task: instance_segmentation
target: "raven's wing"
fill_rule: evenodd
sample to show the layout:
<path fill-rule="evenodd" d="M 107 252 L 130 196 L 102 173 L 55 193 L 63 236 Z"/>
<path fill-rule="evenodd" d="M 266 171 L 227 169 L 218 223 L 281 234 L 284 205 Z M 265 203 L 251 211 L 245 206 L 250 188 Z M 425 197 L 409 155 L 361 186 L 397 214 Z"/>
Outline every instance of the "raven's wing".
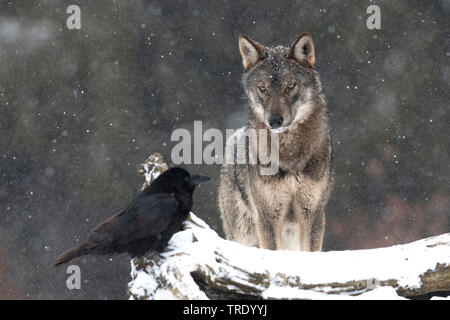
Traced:
<path fill-rule="evenodd" d="M 119 245 L 124 245 L 151 236 L 157 237 L 162 232 L 173 222 L 179 220 L 181 213 L 179 207 L 179 203 L 172 195 L 163 193 L 150 195 L 142 193 L 124 210 L 99 224 L 93 231 L 89 239 L 101 246 L 110 244 Z"/>

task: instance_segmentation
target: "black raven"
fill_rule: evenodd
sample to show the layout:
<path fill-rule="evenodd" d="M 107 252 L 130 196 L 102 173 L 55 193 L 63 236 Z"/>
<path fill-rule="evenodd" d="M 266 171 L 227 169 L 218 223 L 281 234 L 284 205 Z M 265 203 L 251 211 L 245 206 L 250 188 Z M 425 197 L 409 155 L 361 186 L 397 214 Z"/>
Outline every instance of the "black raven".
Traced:
<path fill-rule="evenodd" d="M 197 185 L 210 179 L 206 176 L 196 175 L 191 175 L 184 169 L 176 167 L 164 172 L 136 197 L 124 210 L 100 223 L 92 232 L 85 243 L 70 249 L 60 255 L 55 262 L 54 266 L 66 263 L 77 257 L 89 254 L 106 254 L 127 253 L 134 257 L 141 256 L 150 251 L 162 252 L 173 234 L 180 230 L 182 223 L 188 216 L 193 203 L 192 196 L 194 190 Z"/>

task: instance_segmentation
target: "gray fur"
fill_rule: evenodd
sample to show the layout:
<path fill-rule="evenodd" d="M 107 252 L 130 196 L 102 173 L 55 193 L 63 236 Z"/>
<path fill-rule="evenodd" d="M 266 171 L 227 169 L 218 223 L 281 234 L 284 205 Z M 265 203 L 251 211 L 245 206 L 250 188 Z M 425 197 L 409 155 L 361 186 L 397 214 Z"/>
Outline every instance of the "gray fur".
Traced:
<path fill-rule="evenodd" d="M 248 125 L 238 135 L 238 139 L 243 137 L 248 128 L 269 130 L 268 120 L 273 113 L 280 113 L 284 119 L 279 138 L 279 172 L 274 175 L 261 175 L 260 168 L 262 164 L 225 164 L 222 169 L 219 191 L 219 206 L 224 229 L 227 239 L 246 245 L 276 250 L 285 249 L 309 251 L 321 251 L 325 227 L 325 208 L 329 198 L 332 182 L 331 157 L 331 145 L 324 98 L 318 74 L 314 69 L 314 48 L 309 34 L 304 34 L 289 48 L 281 46 L 267 48 L 241 35 L 240 42 L 245 42 L 245 50 L 241 50 L 246 70 L 243 76 L 244 88 L 249 100 L 251 118 Z M 250 43 L 254 45 L 255 50 L 259 50 L 260 59 L 256 61 L 245 58 Z M 293 89 L 286 88 L 295 81 Z M 305 48 L 295 47 L 300 42 Z M 258 56 L 252 51 L 252 57 Z"/>

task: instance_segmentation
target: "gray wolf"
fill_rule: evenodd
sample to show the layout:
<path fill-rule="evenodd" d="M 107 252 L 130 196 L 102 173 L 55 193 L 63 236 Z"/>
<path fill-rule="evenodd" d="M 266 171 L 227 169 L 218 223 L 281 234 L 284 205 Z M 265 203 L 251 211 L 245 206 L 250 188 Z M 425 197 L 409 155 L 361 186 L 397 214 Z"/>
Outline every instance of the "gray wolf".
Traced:
<path fill-rule="evenodd" d="M 184 169 L 176 167 L 164 172 L 135 198 L 124 210 L 99 224 L 93 231 L 86 242 L 63 253 L 59 256 L 54 264 L 56 266 L 68 262 L 77 257 L 88 254 L 104 254 L 129 253 L 132 257 L 141 256 L 150 251 L 162 252 L 173 234 L 180 230 L 182 224 L 189 214 L 193 203 L 192 198 L 193 191 L 198 184 L 210 180 L 206 176 L 191 175 Z"/>
<path fill-rule="evenodd" d="M 246 245 L 275 250 L 288 250 L 321 251 L 325 227 L 325 209 L 331 191 L 332 181 L 332 151 L 324 97 L 318 73 L 315 68 L 315 53 L 312 37 L 305 32 L 289 47 L 280 46 L 267 47 L 242 35 L 239 38 L 239 47 L 245 70 L 243 76 L 243 86 L 249 102 L 250 118 L 247 126 L 238 131 L 237 139 L 246 139 L 245 132 L 251 129 L 260 129 L 275 132 L 279 140 L 278 171 L 272 175 L 262 175 L 260 170 L 263 164 L 258 162 L 251 164 L 227 163 L 222 166 L 218 199 L 221 217 L 226 238 Z M 247 151 L 255 141 L 246 142 Z"/>

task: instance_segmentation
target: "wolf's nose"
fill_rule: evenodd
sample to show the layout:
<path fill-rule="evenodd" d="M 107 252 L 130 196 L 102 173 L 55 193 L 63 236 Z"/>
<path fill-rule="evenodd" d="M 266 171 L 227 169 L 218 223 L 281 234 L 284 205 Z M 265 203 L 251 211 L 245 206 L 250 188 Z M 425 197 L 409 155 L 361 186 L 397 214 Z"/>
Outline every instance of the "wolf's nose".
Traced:
<path fill-rule="evenodd" d="M 281 124 L 282 126 L 284 120 L 282 116 L 278 113 L 274 113 L 276 114 L 271 114 L 268 120 L 268 125 L 269 123 L 270 127 L 275 129 L 281 127 Z"/>

